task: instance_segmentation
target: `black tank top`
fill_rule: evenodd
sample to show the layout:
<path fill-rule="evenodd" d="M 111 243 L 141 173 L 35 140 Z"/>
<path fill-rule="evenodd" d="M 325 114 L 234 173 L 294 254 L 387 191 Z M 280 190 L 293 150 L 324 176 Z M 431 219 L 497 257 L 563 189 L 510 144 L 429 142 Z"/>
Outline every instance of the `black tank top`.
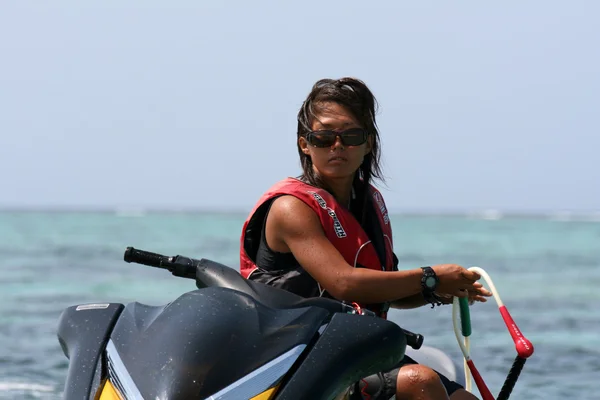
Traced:
<path fill-rule="evenodd" d="M 287 253 L 283 253 L 274 251 L 269 247 L 266 238 L 266 223 L 268 214 L 272 205 L 272 201 L 268 206 L 261 231 L 261 236 L 256 258 L 256 265 L 267 270 L 276 270 L 284 268 L 282 267 L 292 268 L 299 267 L 300 265 L 291 252 Z"/>
<path fill-rule="evenodd" d="M 303 297 L 321 297 L 323 293 L 317 281 L 302 268 L 291 252 L 287 253 L 283 253 L 274 251 L 268 246 L 265 231 L 267 217 L 274 198 L 268 206 L 261 229 L 259 245 L 256 256 L 256 264 L 258 268 L 250 274 L 249 279 L 260 282 L 289 291 Z"/>

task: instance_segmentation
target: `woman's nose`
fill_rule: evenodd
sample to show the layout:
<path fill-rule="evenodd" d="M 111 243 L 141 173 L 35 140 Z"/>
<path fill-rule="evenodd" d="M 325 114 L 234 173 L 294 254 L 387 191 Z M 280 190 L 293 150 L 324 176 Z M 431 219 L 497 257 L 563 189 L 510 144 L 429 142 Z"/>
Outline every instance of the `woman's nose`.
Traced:
<path fill-rule="evenodd" d="M 331 148 L 333 149 L 340 148 L 344 148 L 344 145 L 342 141 L 341 135 L 336 135 L 334 144 L 333 144 Z"/>

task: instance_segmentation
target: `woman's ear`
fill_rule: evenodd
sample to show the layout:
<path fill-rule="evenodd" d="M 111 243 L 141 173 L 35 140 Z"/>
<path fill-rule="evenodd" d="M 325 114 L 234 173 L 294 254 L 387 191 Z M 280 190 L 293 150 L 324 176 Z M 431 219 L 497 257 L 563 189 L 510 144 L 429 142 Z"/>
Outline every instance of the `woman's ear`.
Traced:
<path fill-rule="evenodd" d="M 298 143 L 300 148 L 304 154 L 309 155 L 310 149 L 309 151 L 308 144 L 308 143 L 304 137 L 300 137 L 298 140 Z"/>

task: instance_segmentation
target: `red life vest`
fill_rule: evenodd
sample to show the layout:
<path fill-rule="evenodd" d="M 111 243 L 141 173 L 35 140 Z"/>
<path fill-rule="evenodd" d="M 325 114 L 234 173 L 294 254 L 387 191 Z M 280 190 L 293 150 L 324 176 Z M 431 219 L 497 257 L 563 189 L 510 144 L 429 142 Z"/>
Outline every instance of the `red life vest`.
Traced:
<path fill-rule="evenodd" d="M 251 279 L 250 274 L 259 267 L 254 263 L 266 214 L 266 206 L 275 198 L 282 195 L 293 195 L 311 207 L 319 217 L 326 236 L 341 254 L 347 263 L 355 267 L 364 267 L 376 270 L 390 271 L 395 269 L 393 251 L 392 231 L 388 213 L 380 192 L 371 186 L 370 190 L 382 233 L 385 249 L 385 263 L 382 265 L 374 245 L 352 213 L 340 205 L 330 193 L 294 178 L 287 178 L 277 183 L 264 193 L 250 213 L 243 226 L 240 244 L 240 273 L 244 278 Z M 388 306 L 376 305 L 361 305 L 369 308 L 385 317 Z"/>

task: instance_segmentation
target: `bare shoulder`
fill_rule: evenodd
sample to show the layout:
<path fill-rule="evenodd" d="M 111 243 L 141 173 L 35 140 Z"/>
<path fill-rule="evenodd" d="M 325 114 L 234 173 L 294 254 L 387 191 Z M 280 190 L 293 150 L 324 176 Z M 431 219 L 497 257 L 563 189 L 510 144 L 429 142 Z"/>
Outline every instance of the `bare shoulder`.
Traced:
<path fill-rule="evenodd" d="M 287 195 L 277 198 L 273 203 L 267 219 L 266 230 L 267 241 L 272 250 L 280 252 L 291 252 L 299 264 L 326 290 L 334 297 L 344 296 L 346 289 L 342 277 L 354 271 L 326 236 L 320 221 L 319 215 L 307 204 L 295 197 Z"/>
<path fill-rule="evenodd" d="M 275 199 L 271 207 L 271 212 L 288 216 L 295 213 L 307 213 L 315 214 L 313 210 L 303 201 L 296 197 L 291 195 L 284 195 Z"/>
<path fill-rule="evenodd" d="M 285 236 L 303 236 L 308 234 L 313 235 L 318 232 L 323 232 L 320 221 L 318 216 L 311 207 L 301 200 L 291 195 L 284 195 L 274 200 L 269 213 L 269 225 L 276 227 Z"/>

